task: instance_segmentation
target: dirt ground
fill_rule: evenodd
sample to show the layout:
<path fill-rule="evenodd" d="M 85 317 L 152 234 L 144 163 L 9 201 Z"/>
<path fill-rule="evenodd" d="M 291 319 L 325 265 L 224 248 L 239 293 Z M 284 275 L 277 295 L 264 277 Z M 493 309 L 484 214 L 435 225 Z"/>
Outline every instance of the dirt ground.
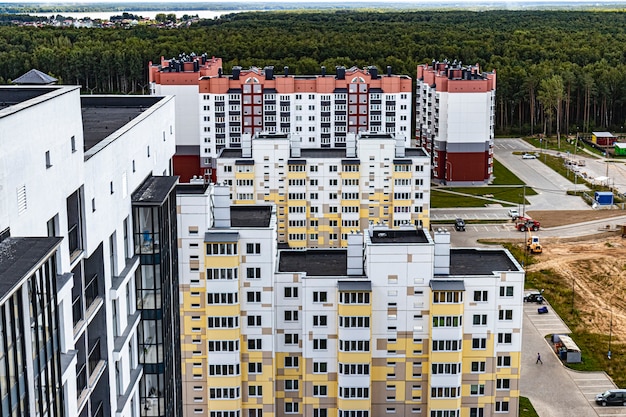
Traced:
<path fill-rule="evenodd" d="M 613 217 L 626 215 L 626 211 L 620 210 L 587 210 L 583 211 L 577 210 L 553 211 L 535 211 L 531 210 L 527 211 L 527 215 L 540 222 L 542 227 L 553 227 L 576 223 Z"/>
<path fill-rule="evenodd" d="M 612 309 L 612 334 L 615 343 L 626 343 L 626 238 L 622 238 L 620 232 L 607 232 L 599 235 L 569 239 L 553 238 L 542 239 L 543 254 L 534 257 L 535 263 L 528 266 L 528 271 L 552 270 L 569 289 L 575 284 L 575 308 L 580 311 L 580 326 L 590 329 L 597 329 L 597 333 L 609 334 Z M 624 211 L 554 212 L 537 212 L 528 213 L 547 227 L 602 218 L 611 213 L 621 215 Z"/>

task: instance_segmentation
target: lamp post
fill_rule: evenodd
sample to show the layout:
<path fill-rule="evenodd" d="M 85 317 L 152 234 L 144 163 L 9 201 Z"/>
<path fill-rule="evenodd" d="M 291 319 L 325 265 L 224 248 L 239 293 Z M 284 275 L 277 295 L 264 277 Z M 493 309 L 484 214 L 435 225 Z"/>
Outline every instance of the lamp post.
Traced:
<path fill-rule="evenodd" d="M 610 360 L 612 356 L 611 348 L 612 334 L 612 322 L 613 316 L 612 309 L 612 305 L 607 308 L 606 307 L 603 309 L 611 311 L 610 312 L 609 334 L 608 347 L 607 358 Z"/>

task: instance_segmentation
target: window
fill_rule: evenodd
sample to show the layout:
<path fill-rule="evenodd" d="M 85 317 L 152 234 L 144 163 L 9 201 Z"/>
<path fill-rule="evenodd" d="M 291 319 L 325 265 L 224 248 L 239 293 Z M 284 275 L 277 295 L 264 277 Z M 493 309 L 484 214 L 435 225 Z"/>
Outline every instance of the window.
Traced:
<path fill-rule="evenodd" d="M 472 349 L 477 350 L 481 350 L 486 349 L 486 338 L 473 338 L 472 341 Z"/>
<path fill-rule="evenodd" d="M 287 321 L 298 321 L 298 311 L 296 310 L 287 310 L 285 311 L 284 312 L 284 320 Z"/>
<path fill-rule="evenodd" d="M 246 246 L 246 254 L 260 254 L 261 248 L 261 244 L 259 243 L 247 243 Z"/>
<path fill-rule="evenodd" d="M 497 359 L 497 367 L 510 367 L 511 365 L 511 357 L 509 356 L 498 356 Z"/>
<path fill-rule="evenodd" d="M 474 373 L 484 373 L 485 371 L 486 366 L 486 362 L 482 361 L 474 361 L 472 362 L 471 363 L 471 372 Z"/>
<path fill-rule="evenodd" d="M 73 153 L 77 151 L 76 145 L 76 141 L 75 136 L 72 136 L 70 142 L 71 140 L 71 152 Z"/>
<path fill-rule="evenodd" d="M 298 298 L 298 287 L 285 287 L 284 290 L 284 298 Z"/>
<path fill-rule="evenodd" d="M 258 385 L 249 385 L 248 390 L 248 395 L 251 397 L 260 397 L 263 395 L 262 392 L 262 386 Z"/>
<path fill-rule="evenodd" d="M 248 314 L 247 319 L 248 326 L 255 327 L 260 327 L 262 324 L 262 316 L 258 315 L 249 315 Z"/>
<path fill-rule="evenodd" d="M 298 368 L 299 364 L 299 358 L 297 357 L 293 357 L 289 356 L 284 358 L 284 367 L 287 368 Z"/>
<path fill-rule="evenodd" d="M 259 291 L 249 291 L 246 293 L 247 297 L 247 301 L 249 302 L 260 303 L 261 301 L 261 292 Z"/>
<path fill-rule="evenodd" d="M 475 396 L 480 396 L 484 395 L 485 391 L 485 387 L 484 384 L 472 384 L 470 387 L 470 395 Z"/>
<path fill-rule="evenodd" d="M 327 366 L 327 362 L 313 362 L 313 372 L 316 373 L 327 373 L 328 371 L 327 372 L 328 367 Z"/>
<path fill-rule="evenodd" d="M 299 412 L 299 403 L 295 402 L 285 402 L 285 413 L 288 414 L 295 414 Z"/>
<path fill-rule="evenodd" d="M 46 168 L 50 168 L 52 166 L 51 162 L 50 151 L 46 151 L 45 154 L 45 156 Z"/>
<path fill-rule="evenodd" d="M 460 373 L 462 368 L 460 363 L 433 363 L 431 366 L 432 374 L 450 374 L 452 375 Z"/>
<path fill-rule="evenodd" d="M 313 318 L 313 325 L 316 326 L 327 326 L 327 316 L 325 315 L 314 315 Z"/>
<path fill-rule="evenodd" d="M 485 314 L 479 315 L 481 314 L 477 314 L 473 315 L 473 324 L 476 325 L 486 325 L 487 323 L 487 315 Z"/>
<path fill-rule="evenodd" d="M 510 388 L 510 379 L 497 379 L 496 389 L 501 390 L 509 390 Z"/>
<path fill-rule="evenodd" d="M 313 349 L 316 350 L 327 350 L 327 339 L 313 339 Z"/>
<path fill-rule="evenodd" d="M 286 345 L 296 345 L 298 344 L 299 336 L 297 333 L 292 333 L 294 334 L 288 333 L 284 335 L 285 346 Z"/>
<path fill-rule="evenodd" d="M 215 243 L 213 244 L 206 244 L 206 255 L 237 255 L 237 243 L 232 244 L 222 243 Z"/>
<path fill-rule="evenodd" d="M 327 409 L 325 408 L 313 408 L 313 417 L 328 417 Z"/>
<path fill-rule="evenodd" d="M 484 417 L 484 408 L 473 407 L 471 408 L 470 409 L 470 417 Z"/>
<path fill-rule="evenodd" d="M 286 391 L 297 391 L 299 388 L 299 381 L 297 380 L 285 380 L 284 382 Z"/>
<path fill-rule="evenodd" d="M 328 387 L 325 385 L 313 385 L 313 396 L 316 397 L 326 397 L 328 394 Z"/>
<path fill-rule="evenodd" d="M 357 352 L 369 352 L 370 348 L 370 340 L 339 340 L 339 351 L 348 352 L 354 351 Z"/>
<path fill-rule="evenodd" d="M 512 343 L 512 334 L 510 333 L 498 333 L 498 343 L 501 344 L 508 344 Z"/>
<path fill-rule="evenodd" d="M 495 404 L 495 412 L 498 413 L 508 413 L 509 411 L 509 402 L 507 401 L 496 401 Z"/>
<path fill-rule="evenodd" d="M 432 351 L 458 351 L 462 350 L 462 340 L 432 340 Z"/>
<path fill-rule="evenodd" d="M 248 350 L 261 350 L 262 348 L 262 339 L 249 339 L 247 343 L 248 343 Z"/>
<path fill-rule="evenodd" d="M 261 374 L 262 372 L 262 366 L 263 366 L 262 362 L 251 362 L 249 363 L 248 364 L 248 372 L 251 374 Z"/>
<path fill-rule="evenodd" d="M 431 398 L 457 398 L 461 393 L 460 387 L 431 387 Z"/>
<path fill-rule="evenodd" d="M 208 317 L 207 322 L 207 328 L 239 328 L 239 316 L 225 316 L 223 317 Z"/>
<path fill-rule="evenodd" d="M 474 291 L 474 301 L 477 302 L 484 302 L 488 301 L 488 291 L 484 290 L 485 291 Z"/>
<path fill-rule="evenodd" d="M 327 292 L 325 291 L 319 291 L 321 292 L 316 291 L 314 292 L 313 293 L 313 302 L 327 302 Z"/>
<path fill-rule="evenodd" d="M 500 287 L 499 289 L 500 297 L 512 297 L 514 293 L 514 287 L 512 286 L 508 286 L 504 287 Z"/>
<path fill-rule="evenodd" d="M 462 316 L 433 316 L 433 327 L 457 327 L 462 326 Z"/>
<path fill-rule="evenodd" d="M 261 268 L 259 267 L 254 268 L 250 267 L 249 266 L 246 270 L 246 278 L 249 279 L 260 279 L 261 277 Z"/>
<path fill-rule="evenodd" d="M 349 364 L 339 363 L 339 374 L 346 375 L 369 375 L 370 368 L 370 364 Z"/>
<path fill-rule="evenodd" d="M 509 321 L 513 319 L 513 310 L 500 310 L 499 313 L 499 320 L 504 320 Z"/>
<path fill-rule="evenodd" d="M 246 417 L 262 417 L 263 410 L 261 408 L 257 409 L 248 409 L 248 416 Z M 235 413 L 235 411 L 232 412 Z M 239 416 L 234 416 L 237 417 Z M 212 415 L 211 417 L 213 417 Z M 237 412 L 238 414 L 238 411 Z"/>
<path fill-rule="evenodd" d="M 207 293 L 207 304 L 238 304 L 238 292 L 232 293 Z"/>

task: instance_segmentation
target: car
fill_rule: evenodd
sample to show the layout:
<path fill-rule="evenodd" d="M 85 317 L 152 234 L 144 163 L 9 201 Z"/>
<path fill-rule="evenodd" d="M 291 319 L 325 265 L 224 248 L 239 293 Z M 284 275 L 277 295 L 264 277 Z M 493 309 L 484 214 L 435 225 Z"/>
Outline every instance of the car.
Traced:
<path fill-rule="evenodd" d="M 524 294 L 524 302 L 532 302 L 540 304 L 542 304 L 544 299 L 542 293 L 543 295 L 543 291 L 539 291 L 537 292 L 528 292 Z"/>
<path fill-rule="evenodd" d="M 520 215 L 519 216 L 519 211 L 516 209 L 509 209 L 508 212 L 508 216 L 512 218 L 513 220 L 517 219 Z"/>
<path fill-rule="evenodd" d="M 536 155 L 532 154 L 525 153 L 524 155 L 523 153 L 522 159 L 535 159 L 537 158 Z"/>
<path fill-rule="evenodd" d="M 460 218 L 456 218 L 455 221 L 455 226 L 454 226 L 456 231 L 465 231 L 465 224 L 464 220 Z"/>
<path fill-rule="evenodd" d="M 613 405 L 622 405 L 626 406 L 626 389 L 614 389 L 612 390 L 608 390 L 602 393 L 596 395 L 595 400 L 597 404 L 602 406 Z"/>

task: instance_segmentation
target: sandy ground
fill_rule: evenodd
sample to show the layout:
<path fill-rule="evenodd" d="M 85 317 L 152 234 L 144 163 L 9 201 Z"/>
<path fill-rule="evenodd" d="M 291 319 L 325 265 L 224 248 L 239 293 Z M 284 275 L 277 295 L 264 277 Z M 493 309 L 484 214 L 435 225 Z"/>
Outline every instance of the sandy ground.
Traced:
<path fill-rule="evenodd" d="M 542 240 L 543 254 L 534 257 L 536 262 L 528 267 L 528 271 L 551 270 L 561 277 L 564 285 L 571 287 L 575 281 L 576 309 L 580 311 L 580 326 L 597 329 L 599 333 L 608 333 L 611 311 L 613 316 L 613 340 L 617 343 L 626 343 L 626 238 L 621 238 L 621 233 L 606 233 L 598 235 L 568 239 L 555 238 Z M 570 223 L 582 222 L 606 217 L 609 213 L 620 216 L 624 211 L 561 212 L 528 212 L 532 217 L 538 220 L 547 228 Z"/>
<path fill-rule="evenodd" d="M 542 227 L 552 227 L 561 226 L 569 224 L 601 219 L 625 215 L 626 212 L 622 210 L 583 210 L 585 211 L 575 210 L 549 211 L 534 211 L 530 210 L 526 212 L 530 217 L 540 222 Z"/>

